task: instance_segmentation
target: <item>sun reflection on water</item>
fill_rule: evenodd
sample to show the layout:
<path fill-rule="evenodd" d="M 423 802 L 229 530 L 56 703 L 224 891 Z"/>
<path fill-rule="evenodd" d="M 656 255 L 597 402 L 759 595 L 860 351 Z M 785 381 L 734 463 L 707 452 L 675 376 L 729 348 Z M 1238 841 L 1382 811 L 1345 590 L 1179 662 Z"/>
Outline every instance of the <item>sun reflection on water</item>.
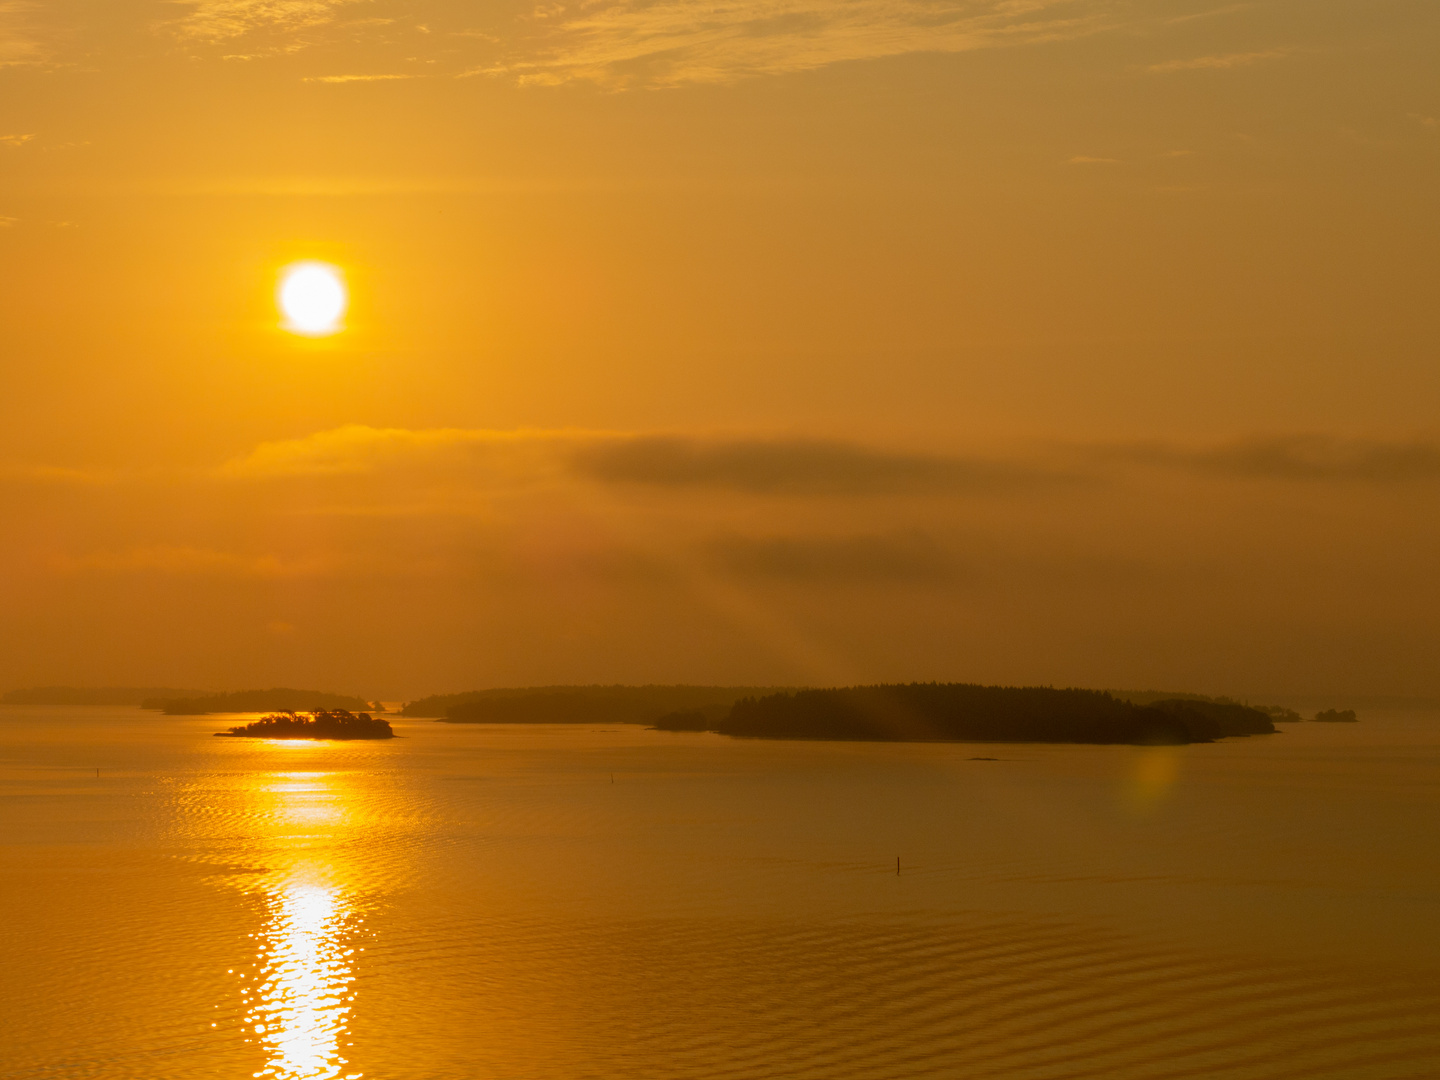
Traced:
<path fill-rule="evenodd" d="M 326 867 L 305 860 L 264 893 L 268 916 L 259 934 L 254 977 L 244 995 L 246 1034 L 264 1049 L 265 1066 L 252 1076 L 274 1080 L 359 1080 L 361 1072 L 346 1072 L 349 1062 L 342 1051 L 354 1000 L 354 936 L 356 913 L 347 892 L 330 883 Z M 332 825 L 344 817 L 323 773 L 274 773 L 257 790 L 271 797 L 277 824 Z"/>
<path fill-rule="evenodd" d="M 329 784 L 330 778 L 324 774 L 309 772 L 288 772 L 273 775 L 273 779 L 259 789 L 269 796 L 273 804 L 272 811 L 278 820 L 293 824 L 318 826 L 343 824 L 343 808 Z"/>
<path fill-rule="evenodd" d="M 338 889 L 324 886 L 296 884 L 287 886 L 270 898 L 271 914 L 262 932 L 257 977 L 247 996 L 246 1027 L 266 1050 L 267 1064 L 256 1076 L 287 1080 L 330 1080 L 343 1076 L 354 1078 L 362 1074 L 343 1072 L 348 1062 L 341 1052 L 341 1038 L 347 1031 L 353 991 L 353 949 L 344 942 L 349 911 Z"/>

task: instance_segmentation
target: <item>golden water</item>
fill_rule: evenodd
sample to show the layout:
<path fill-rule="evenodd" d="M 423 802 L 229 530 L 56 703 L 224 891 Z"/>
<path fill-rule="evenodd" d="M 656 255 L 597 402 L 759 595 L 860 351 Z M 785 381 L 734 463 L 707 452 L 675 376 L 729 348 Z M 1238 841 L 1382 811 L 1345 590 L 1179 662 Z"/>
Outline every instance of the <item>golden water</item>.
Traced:
<path fill-rule="evenodd" d="M 717 1080 L 721 1078 L 1102 1080 L 1440 1077 L 1440 716 L 1375 715 L 1359 725 L 1295 725 L 1282 735 L 1183 748 L 891 745 L 736 741 L 623 727 L 496 727 L 397 722 L 400 741 L 343 745 L 211 739 L 229 720 L 163 718 L 132 710 L 0 709 L 0 1078 L 463 1078 L 467 1080 Z"/>

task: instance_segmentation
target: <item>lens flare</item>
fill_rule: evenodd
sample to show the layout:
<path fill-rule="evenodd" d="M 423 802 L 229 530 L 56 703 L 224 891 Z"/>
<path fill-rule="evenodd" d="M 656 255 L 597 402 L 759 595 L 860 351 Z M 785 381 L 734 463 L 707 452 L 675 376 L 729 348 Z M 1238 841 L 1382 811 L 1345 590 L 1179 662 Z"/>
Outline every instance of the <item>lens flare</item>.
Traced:
<path fill-rule="evenodd" d="M 1131 810 L 1140 814 L 1145 814 L 1156 808 L 1171 792 L 1178 780 L 1182 762 L 1182 748 L 1175 746 L 1149 746 L 1138 748 L 1134 760 L 1134 767 L 1125 789 L 1126 800 Z"/>
<path fill-rule="evenodd" d="M 342 320 L 348 305 L 347 293 L 340 270 L 332 265 L 319 262 L 300 262 L 287 267 L 282 273 L 277 298 L 279 306 L 286 319 L 283 327 L 292 332 L 312 336 L 321 336 L 336 333 L 342 329 Z"/>

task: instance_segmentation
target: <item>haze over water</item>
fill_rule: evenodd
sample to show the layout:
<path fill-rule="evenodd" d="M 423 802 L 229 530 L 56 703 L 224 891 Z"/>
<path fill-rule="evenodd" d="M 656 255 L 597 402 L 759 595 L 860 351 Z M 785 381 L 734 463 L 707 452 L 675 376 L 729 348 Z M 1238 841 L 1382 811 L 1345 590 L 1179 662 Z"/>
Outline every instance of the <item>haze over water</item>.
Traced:
<path fill-rule="evenodd" d="M 1440 943 L 1433 931 L 1440 881 L 1432 850 L 1440 811 L 1440 724 L 1425 714 L 1368 714 L 1360 725 L 1289 724 L 1282 735 L 1172 748 L 766 742 L 655 732 L 632 726 L 459 726 L 396 720 L 397 741 L 298 745 L 212 738 L 225 718 L 170 719 L 124 710 L 5 709 L 0 714 L 1 1077 L 493 1078 L 497 1080 L 992 1077 L 1018 1080 L 1236 1078 L 1416 1079 L 1440 1074 Z"/>

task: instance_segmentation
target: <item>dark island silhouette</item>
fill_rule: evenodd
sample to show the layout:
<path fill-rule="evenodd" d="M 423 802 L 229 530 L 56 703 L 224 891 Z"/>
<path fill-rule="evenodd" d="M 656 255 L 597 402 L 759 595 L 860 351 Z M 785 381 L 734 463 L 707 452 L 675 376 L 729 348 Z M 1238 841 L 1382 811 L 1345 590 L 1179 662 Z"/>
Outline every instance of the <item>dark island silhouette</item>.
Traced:
<path fill-rule="evenodd" d="M 167 715 L 203 715 L 220 712 L 282 712 L 328 710 L 371 710 L 370 703 L 363 698 L 326 692 L 288 688 L 274 688 L 266 690 L 253 690 L 214 694 L 185 698 L 152 697 L 141 702 L 141 707 L 160 711 Z"/>
<path fill-rule="evenodd" d="M 608 685 L 505 688 L 420 698 L 405 705 L 400 715 L 433 718 L 453 723 L 555 724 L 563 723 L 644 724 L 663 731 L 717 733 L 737 737 L 887 741 L 952 741 L 1173 744 L 1210 741 L 1225 737 L 1276 733 L 1275 721 L 1300 717 L 1280 707 L 1255 708 L 1232 699 L 1156 691 L 1133 692 L 962 684 L 919 683 L 826 689 L 668 685 Z"/>
<path fill-rule="evenodd" d="M 1278 706 L 1254 706 L 1271 718 L 1272 722 L 1279 723 L 1304 722 L 1304 717 L 1297 711 L 1288 707 Z"/>
<path fill-rule="evenodd" d="M 388 721 L 365 714 L 341 710 L 317 710 L 307 715 L 288 712 L 273 713 L 251 723 L 214 733 L 220 737 L 275 739 L 340 740 L 361 740 L 388 739 L 396 737 Z"/>
<path fill-rule="evenodd" d="M 1262 711 L 1275 723 L 1302 722 L 1305 718 L 1293 708 L 1275 705 L 1254 705 L 1224 696 L 1215 697 L 1187 692 L 1147 690 L 1143 691 L 1112 690 L 1107 691 L 1119 699 L 1139 705 L 1151 705 L 1163 701 L 1178 700 L 1226 705 L 1243 705 Z"/>
<path fill-rule="evenodd" d="M 202 695 L 205 691 L 157 687 L 93 687 L 48 686 L 13 690 L 0 697 L 0 704 L 35 706 L 138 706 L 148 699 L 159 698 L 177 698 Z"/>
<path fill-rule="evenodd" d="M 499 688 L 425 697 L 406 703 L 399 715 L 455 723 L 552 724 L 639 724 L 670 732 L 712 732 L 735 737 L 888 741 L 967 741 L 1092 743 L 1185 743 L 1277 732 L 1275 725 L 1306 720 L 1292 708 L 1184 692 L 1068 689 L 948 683 L 914 683 L 825 689 L 697 685 L 563 685 Z M 371 718 L 385 707 L 356 696 L 283 687 L 222 693 L 127 687 L 94 688 L 53 686 L 11 691 L 0 697 L 0 705 L 134 705 L 182 717 L 224 712 L 269 713 L 262 721 L 220 734 L 268 738 L 393 738 L 388 724 Z M 1315 714 L 1314 722 L 1356 723 L 1356 711 L 1330 708 Z M 1385 704 L 1440 706 L 1439 700 L 1384 699 Z"/>
<path fill-rule="evenodd" d="M 677 710 L 658 719 L 655 728 L 672 731 L 710 731 L 736 737 L 876 741 L 1024 742 L 1171 745 L 1206 742 L 1225 737 L 1276 733 L 1275 726 L 1264 712 L 1234 702 L 1170 698 L 1139 706 L 1105 691 L 1043 687 L 1011 687 L 964 684 L 915 683 L 801 691 L 740 699 L 719 721 L 695 710 Z"/>
<path fill-rule="evenodd" d="M 407 717 L 430 717 L 453 723 L 603 723 L 654 724 L 660 717 L 678 710 L 698 710 L 714 721 L 727 715 L 732 705 L 743 697 L 769 694 L 790 688 L 774 687 L 659 685 L 634 686 L 616 685 L 592 685 L 497 689 L 423 698 L 406 704 L 400 714 Z"/>

